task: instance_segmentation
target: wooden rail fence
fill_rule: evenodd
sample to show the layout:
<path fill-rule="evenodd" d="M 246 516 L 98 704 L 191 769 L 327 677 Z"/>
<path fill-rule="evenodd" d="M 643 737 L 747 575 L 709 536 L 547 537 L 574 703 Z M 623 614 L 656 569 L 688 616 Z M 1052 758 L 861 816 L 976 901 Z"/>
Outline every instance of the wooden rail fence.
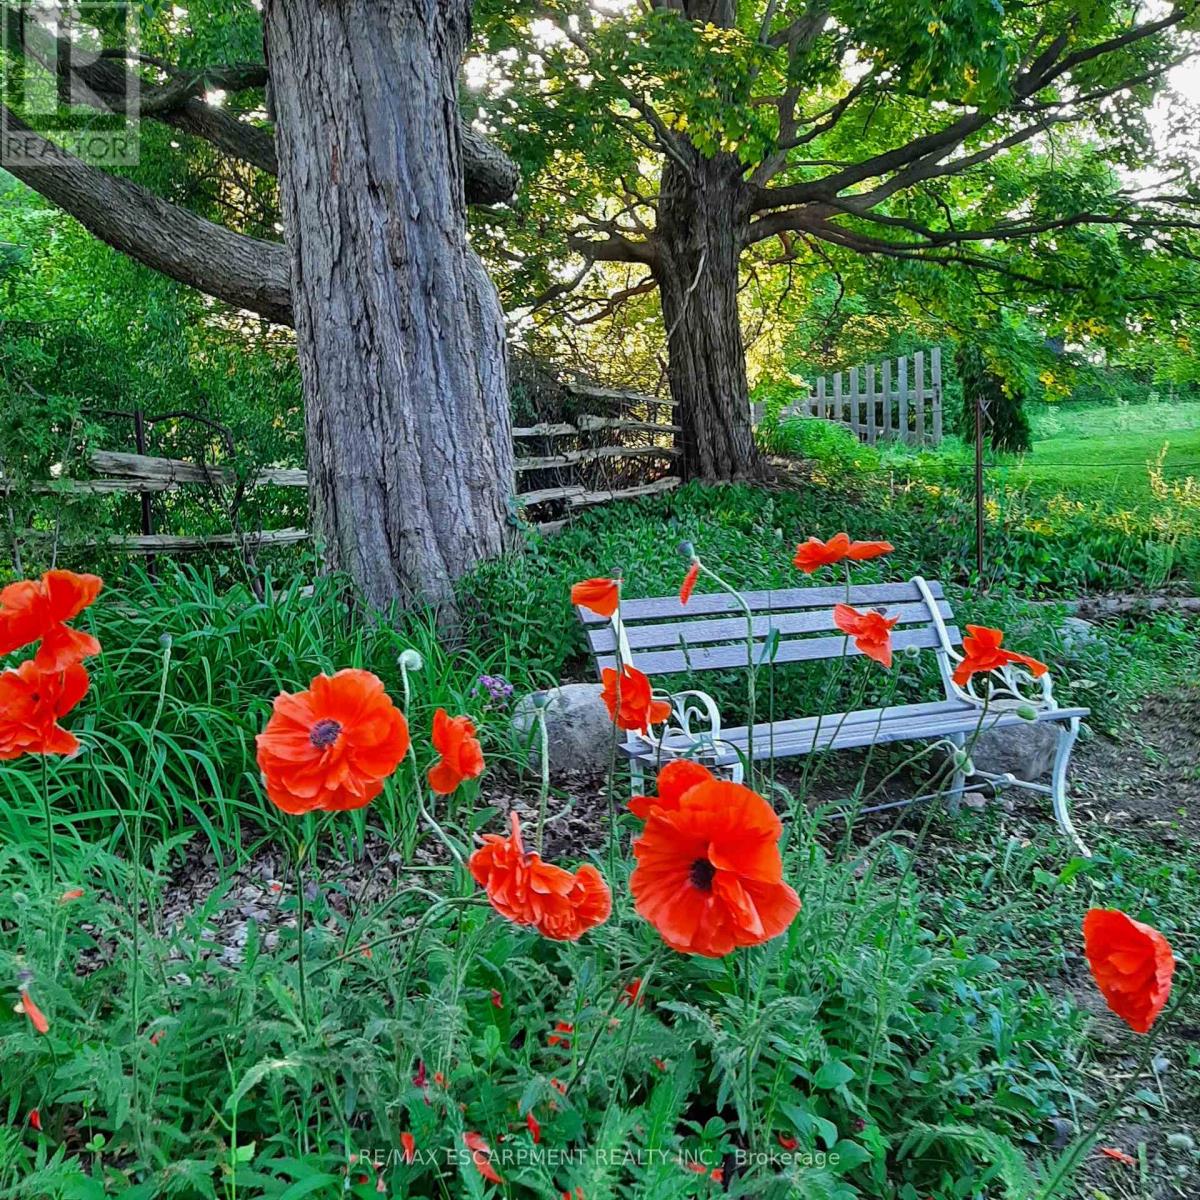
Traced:
<path fill-rule="evenodd" d="M 672 402 L 656 397 L 568 382 L 563 388 L 579 400 L 608 408 L 607 414 L 582 414 L 570 421 L 548 422 L 514 428 L 514 495 L 538 529 L 550 533 L 561 527 L 575 511 L 593 505 L 666 491 L 680 483 L 670 467 L 678 453 L 672 442 L 678 427 L 670 421 Z M 308 476 L 304 468 L 265 467 L 243 481 L 232 468 L 143 454 L 97 449 L 86 456 L 91 478 L 62 477 L 33 487 L 36 493 L 72 496 L 173 493 L 187 484 L 239 490 L 261 487 L 308 488 Z M 142 534 L 113 534 L 93 542 L 113 551 L 145 555 L 182 553 L 224 548 L 254 549 L 306 541 L 310 535 L 306 528 L 287 528 L 186 536 L 161 533 L 143 528 Z M 22 536 L 37 538 L 55 536 L 55 530 L 26 530 Z"/>
<path fill-rule="evenodd" d="M 785 407 L 780 413 L 780 420 L 795 416 L 817 417 L 842 424 L 853 430 L 862 440 L 872 445 L 880 439 L 895 438 L 911 444 L 938 446 L 943 436 L 942 364 L 940 347 L 933 347 L 928 354 L 919 350 L 911 358 L 903 357 L 818 378 L 805 399 Z M 766 405 L 758 404 L 751 407 L 752 422 L 757 427 L 766 415 Z"/>

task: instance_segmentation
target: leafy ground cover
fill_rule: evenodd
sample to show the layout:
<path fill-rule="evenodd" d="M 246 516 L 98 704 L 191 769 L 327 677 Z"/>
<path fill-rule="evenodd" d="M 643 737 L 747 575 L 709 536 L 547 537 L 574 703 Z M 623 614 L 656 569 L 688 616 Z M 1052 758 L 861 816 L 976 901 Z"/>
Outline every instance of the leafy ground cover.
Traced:
<path fill-rule="evenodd" d="M 1089 906 L 1118 907 L 1164 931 L 1181 955 L 1195 958 L 1200 881 L 1194 856 L 1200 711 L 1192 689 L 1197 622 L 1175 615 L 1104 627 L 1089 641 L 1062 636 L 1063 607 L 1022 596 L 1021 554 L 1036 554 L 1039 600 L 1070 597 L 1093 582 L 1120 586 L 1131 569 L 1091 539 L 1085 564 L 1003 520 L 994 525 L 995 554 L 1013 578 L 984 590 L 967 569 L 970 525 L 960 496 L 936 484 L 890 488 L 865 471 L 849 491 L 823 479 L 820 459 L 801 486 L 696 488 L 603 511 L 480 572 L 464 591 L 464 639 L 448 647 L 425 620 L 367 624 L 353 616 L 341 580 L 270 579 L 261 596 L 237 579 L 197 570 L 113 583 L 80 620 L 102 642 L 89 695 L 68 720 L 87 752 L 47 767 L 27 756 L 0 769 L 0 978 L 31 989 L 50 1026 L 42 1036 L 9 1004 L 0 1007 L 0 1196 L 369 1196 L 656 1197 L 717 1195 L 962 1200 L 1039 1196 L 1054 1161 L 1133 1072 L 1140 1043 L 1097 1001 L 1080 954 L 1079 921 Z M 1094 708 L 1077 773 L 1080 819 L 1098 851 L 1090 863 L 1071 859 L 1041 802 L 948 813 L 939 807 L 845 825 L 831 811 L 899 765 L 903 755 L 837 756 L 808 778 L 780 773 L 770 797 L 784 818 L 783 871 L 803 905 L 783 937 L 719 960 L 674 955 L 635 911 L 627 884 L 638 823 L 595 778 L 554 787 L 547 800 L 546 859 L 598 867 L 613 887 L 613 916 L 577 942 L 552 942 L 500 918 L 419 818 L 436 708 L 472 717 L 489 766 L 433 809 L 457 846 L 503 829 L 510 810 L 535 827 L 541 792 L 509 730 L 505 679 L 518 691 L 591 672 L 566 594 L 576 578 L 621 570 L 629 595 L 673 592 L 684 570 L 673 543 L 690 540 L 709 564 L 745 586 L 796 586 L 790 551 L 802 536 L 845 528 L 895 543 L 893 555 L 855 567 L 863 580 L 921 573 L 947 581 L 959 612 L 1007 630 L 1011 643 L 1053 663 L 1060 693 Z M 264 797 L 254 747 L 277 694 L 344 666 L 372 670 L 408 716 L 413 750 L 373 804 L 322 826 L 283 818 Z M 1089 1153 L 1075 1183 L 1093 1198 L 1195 1194 L 1199 1013 L 1194 1002 L 1167 1023 L 1152 1073 L 1133 1091 L 1103 1143 L 1134 1161 Z M 782 672 L 768 700 L 781 715 L 882 698 L 892 684 L 862 660 L 840 685 L 813 671 Z M 744 679 L 717 680 L 731 714 L 745 704 Z M 48 868 L 42 795 L 52 804 L 57 874 Z M 934 681 L 905 659 L 902 680 L 916 692 Z M 423 666 L 404 675 L 399 658 L 414 649 Z M 297 835 L 307 848 L 305 874 L 295 872 Z"/>

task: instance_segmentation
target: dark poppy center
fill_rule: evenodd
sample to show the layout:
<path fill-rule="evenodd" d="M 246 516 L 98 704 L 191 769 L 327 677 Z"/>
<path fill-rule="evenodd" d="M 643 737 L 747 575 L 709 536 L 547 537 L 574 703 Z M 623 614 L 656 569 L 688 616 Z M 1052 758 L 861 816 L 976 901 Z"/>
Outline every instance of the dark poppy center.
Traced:
<path fill-rule="evenodd" d="M 710 891 L 716 871 L 712 864 L 706 859 L 697 859 L 692 864 L 689 875 L 691 883 L 696 887 L 705 891 Z"/>
<path fill-rule="evenodd" d="M 333 745 L 341 731 L 340 723 L 332 719 L 322 719 L 313 726 L 310 732 L 310 741 L 313 746 L 319 749 L 325 749 Z"/>

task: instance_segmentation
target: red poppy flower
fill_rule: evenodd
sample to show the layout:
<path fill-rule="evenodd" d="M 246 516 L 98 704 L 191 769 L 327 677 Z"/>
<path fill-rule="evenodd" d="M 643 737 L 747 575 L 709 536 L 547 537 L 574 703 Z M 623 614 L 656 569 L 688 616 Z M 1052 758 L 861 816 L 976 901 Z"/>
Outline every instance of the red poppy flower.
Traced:
<path fill-rule="evenodd" d="M 713 774 L 699 762 L 687 759 L 675 759 L 663 766 L 657 777 L 657 787 L 658 793 L 657 797 L 639 796 L 632 797 L 628 803 L 629 810 L 640 819 L 645 820 L 654 808 L 659 807 L 671 811 L 677 809 L 680 797 L 689 789 L 697 784 L 715 780 Z"/>
<path fill-rule="evenodd" d="M 165 1035 L 165 1030 L 159 1029 L 150 1035 L 148 1039 L 151 1045 L 156 1046 L 159 1044 Z"/>
<path fill-rule="evenodd" d="M 435 1085 L 439 1087 L 444 1087 L 446 1083 L 446 1079 L 445 1074 L 439 1071 L 434 1073 L 433 1080 Z"/>
<path fill-rule="evenodd" d="M 621 670 L 618 695 L 618 672 L 612 668 L 603 668 L 602 673 L 603 687 L 602 698 L 614 723 L 621 729 L 645 733 L 651 724 L 657 724 L 670 717 L 671 707 L 667 701 L 654 701 L 650 681 L 642 672 L 631 666 L 623 664 Z"/>
<path fill-rule="evenodd" d="M 1171 946 L 1165 937 L 1153 927 L 1134 920 L 1118 910 L 1090 909 L 1084 918 L 1083 927 L 1085 954 L 1092 974 L 1109 1008 L 1136 1032 L 1146 1034 L 1165 1006 L 1170 994 L 1175 962 Z"/>
<path fill-rule="evenodd" d="M 851 541 L 846 532 L 840 532 L 825 543 L 814 537 L 810 537 L 798 546 L 793 561 L 795 566 L 808 575 L 823 567 L 838 563 L 846 559 L 863 560 L 886 554 L 892 551 L 894 547 L 886 541 Z"/>
<path fill-rule="evenodd" d="M 427 1070 L 426 1065 L 423 1060 L 417 1060 L 416 1069 L 412 1081 L 415 1086 L 425 1088 L 427 1081 Z"/>
<path fill-rule="evenodd" d="M 651 1060 L 656 1069 L 665 1073 L 668 1069 L 667 1063 L 662 1059 L 654 1056 Z"/>
<path fill-rule="evenodd" d="M 572 604 L 586 608 L 604 618 L 610 618 L 618 608 L 620 581 L 608 578 L 596 577 L 573 584 L 570 595 Z"/>
<path fill-rule="evenodd" d="M 686 605 L 692 594 L 700 573 L 700 565 L 698 561 L 693 561 L 686 574 L 680 589 L 679 596 L 681 604 Z"/>
<path fill-rule="evenodd" d="M 493 989 L 491 992 L 491 1002 L 493 1006 L 498 1009 L 503 1009 L 503 999 L 501 993 L 497 990 Z"/>
<path fill-rule="evenodd" d="M 79 888 L 75 888 L 65 892 L 60 896 L 59 903 L 64 904 L 79 900 L 83 897 L 85 893 L 83 889 Z"/>
<path fill-rule="evenodd" d="M 573 873 L 555 865 L 544 863 L 538 853 L 525 851 L 521 837 L 518 817 L 514 812 L 511 816 L 511 834 L 508 838 L 493 834 L 483 836 L 484 845 L 471 855 L 468 866 L 476 881 L 486 892 L 494 909 L 513 923 L 534 926 L 542 935 L 555 940 L 577 940 L 584 932 L 607 919 L 611 911 L 611 892 L 596 868 L 587 863 Z"/>
<path fill-rule="evenodd" d="M 568 1035 L 574 1033 L 574 1027 L 571 1023 L 559 1021 L 555 1026 L 555 1032 L 549 1035 L 547 1039 L 548 1045 L 553 1046 L 562 1045 L 565 1050 L 570 1050 L 571 1040 Z"/>
<path fill-rule="evenodd" d="M 19 994 L 21 1010 L 25 1013 L 34 1029 L 41 1035 L 47 1034 L 50 1028 L 48 1020 L 30 996 L 27 989 L 21 987 Z"/>
<path fill-rule="evenodd" d="M 960 686 L 964 686 L 975 673 L 992 671 L 1011 663 L 1020 663 L 1026 666 L 1035 678 L 1044 675 L 1048 669 L 1045 664 L 1031 657 L 1000 648 L 1005 634 L 1000 630 L 967 624 L 967 636 L 963 638 L 964 657 L 953 673 L 953 681 Z"/>
<path fill-rule="evenodd" d="M 886 668 L 890 668 L 892 664 L 891 630 L 899 621 L 900 617 L 886 618 L 879 612 L 872 610 L 863 613 L 848 604 L 840 603 L 834 607 L 834 621 L 837 628 L 853 637 L 857 648 L 866 656 L 878 662 Z"/>
<path fill-rule="evenodd" d="M 639 977 L 633 979 L 625 985 L 623 991 L 622 1002 L 630 1006 L 636 1005 L 640 1006 L 644 1005 L 644 998 L 641 994 L 642 981 Z"/>
<path fill-rule="evenodd" d="M 79 749 L 80 743 L 74 735 L 56 723 L 74 707 L 88 691 L 89 677 L 84 667 L 76 663 L 63 670 L 44 671 L 34 658 L 23 663 L 17 669 L 0 672 L 0 760 L 14 759 L 25 753 L 48 754 L 70 754 Z"/>
<path fill-rule="evenodd" d="M 535 1145 L 539 1144 L 541 1139 L 541 1127 L 531 1110 L 526 1117 L 526 1123 Z"/>
<path fill-rule="evenodd" d="M 466 1132 L 463 1136 L 464 1143 L 471 1152 L 472 1161 L 482 1177 L 491 1182 L 498 1184 L 504 1182 L 495 1170 L 490 1161 L 491 1150 L 485 1139 L 476 1132 Z"/>
<path fill-rule="evenodd" d="M 450 717 L 444 708 L 438 708 L 434 716 L 431 741 L 442 758 L 428 771 L 428 780 L 434 792 L 444 795 L 454 792 L 464 780 L 477 778 L 484 770 L 484 759 L 473 722 L 465 716 Z"/>
<path fill-rule="evenodd" d="M 313 810 L 333 811 L 362 808 L 381 793 L 385 780 L 392 774 L 409 749 L 409 733 L 406 720 L 387 695 L 379 678 L 365 670 L 347 669 L 330 676 L 318 675 L 307 690 L 296 694 L 282 693 L 274 700 L 274 711 L 263 732 L 257 736 L 257 759 L 270 800 L 283 811 L 297 816 Z"/>
<path fill-rule="evenodd" d="M 1099 1152 L 1105 1156 L 1120 1162 L 1128 1166 L 1135 1166 L 1137 1160 L 1126 1152 L 1114 1147 L 1099 1147 Z"/>
<path fill-rule="evenodd" d="M 28 1124 L 36 1131 L 42 1131 L 42 1123 L 39 1110 L 35 1108 L 28 1113 Z"/>
<path fill-rule="evenodd" d="M 35 657 L 38 666 L 47 671 L 60 671 L 88 656 L 100 653 L 100 644 L 91 635 L 68 627 L 65 623 L 91 604 L 101 590 L 102 581 L 98 576 L 51 569 L 36 581 L 26 580 L 13 583 L 0 590 L 0 654 L 5 654 L 40 639 L 41 645 Z"/>
<path fill-rule="evenodd" d="M 415 1160 L 415 1138 L 411 1132 L 405 1131 L 400 1134 L 400 1141 L 405 1163 L 410 1164 Z"/>
<path fill-rule="evenodd" d="M 629 881 L 638 913 L 653 924 L 669 946 L 681 952 L 719 958 L 739 946 L 757 945 L 784 932 L 799 910 L 800 901 L 793 889 L 782 881 L 782 864 L 778 843 L 783 830 L 779 818 L 763 798 L 742 785 L 712 779 L 691 786 L 678 797 L 674 808 L 652 807 L 643 830 L 633 847 L 637 865 Z"/>
<path fill-rule="evenodd" d="M 799 1145 L 798 1140 L 794 1137 L 780 1133 L 776 1135 L 778 1142 L 782 1149 L 789 1152 L 795 1151 Z"/>

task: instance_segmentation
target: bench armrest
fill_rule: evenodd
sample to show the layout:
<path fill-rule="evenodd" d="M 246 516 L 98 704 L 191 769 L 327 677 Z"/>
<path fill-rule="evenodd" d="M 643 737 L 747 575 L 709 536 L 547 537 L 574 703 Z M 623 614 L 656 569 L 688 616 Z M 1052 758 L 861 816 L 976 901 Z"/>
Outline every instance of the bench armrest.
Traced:
<path fill-rule="evenodd" d="M 714 698 L 702 690 L 691 689 L 673 693 L 655 693 L 655 698 L 668 701 L 671 706 L 671 714 L 665 721 L 638 736 L 641 741 L 662 752 L 664 760 L 706 750 L 715 752 L 722 739 L 722 725 L 720 713 Z"/>

